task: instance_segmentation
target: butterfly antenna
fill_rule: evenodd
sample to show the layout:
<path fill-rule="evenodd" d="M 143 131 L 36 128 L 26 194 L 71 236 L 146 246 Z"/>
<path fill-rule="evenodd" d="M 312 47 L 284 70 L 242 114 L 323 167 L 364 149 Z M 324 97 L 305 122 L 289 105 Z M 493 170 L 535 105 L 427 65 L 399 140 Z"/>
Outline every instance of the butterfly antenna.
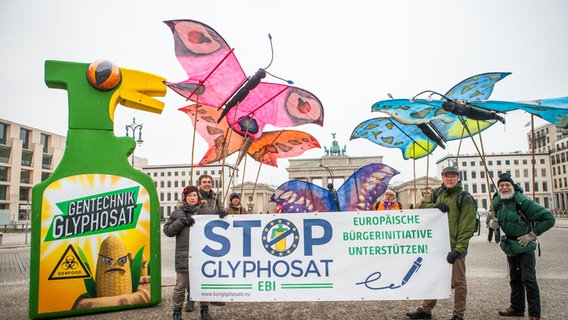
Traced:
<path fill-rule="evenodd" d="M 264 68 L 265 70 L 269 68 L 271 65 L 273 61 L 274 55 L 273 45 L 272 41 L 272 37 L 270 33 L 268 35 L 270 44 L 271 52 L 271 58 L 269 64 Z"/>
<path fill-rule="evenodd" d="M 264 69 L 266 73 L 275 78 L 283 81 L 290 85 L 294 84 L 293 83 L 293 81 L 284 79 L 284 78 L 279 77 L 267 71 L 266 71 L 271 65 L 273 61 L 274 56 L 274 52 L 272 38 L 271 34 L 269 33 L 268 35 L 270 43 L 271 53 L 271 58 L 269 63 Z"/>
<path fill-rule="evenodd" d="M 448 101 L 452 101 L 453 100 L 443 94 L 439 93 L 435 91 L 430 90 L 426 90 L 417 94 L 409 100 L 413 101 L 419 96 L 426 93 L 430 93 L 427 99 L 430 100 L 432 99 L 432 96 L 436 95 Z"/>

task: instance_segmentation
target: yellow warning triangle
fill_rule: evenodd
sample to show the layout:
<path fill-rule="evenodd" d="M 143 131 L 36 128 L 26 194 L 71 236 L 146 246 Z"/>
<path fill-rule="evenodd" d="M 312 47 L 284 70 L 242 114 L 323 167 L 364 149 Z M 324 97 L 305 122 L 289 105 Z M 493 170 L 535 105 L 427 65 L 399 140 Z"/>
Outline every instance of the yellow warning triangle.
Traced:
<path fill-rule="evenodd" d="M 48 279 L 51 280 L 71 279 L 78 278 L 90 278 L 91 275 L 88 269 L 80 258 L 75 250 L 71 244 L 65 251 L 54 269 Z"/>

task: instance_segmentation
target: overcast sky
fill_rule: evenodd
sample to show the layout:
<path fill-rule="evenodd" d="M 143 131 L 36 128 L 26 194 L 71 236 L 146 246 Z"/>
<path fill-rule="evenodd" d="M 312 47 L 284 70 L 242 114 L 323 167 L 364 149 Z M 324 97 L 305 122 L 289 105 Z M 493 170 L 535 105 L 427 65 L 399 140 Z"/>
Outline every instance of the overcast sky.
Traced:
<path fill-rule="evenodd" d="M 202 1 L 80 1 L 0 0 L 0 68 L 1 118 L 63 135 L 67 132 L 67 97 L 65 91 L 46 88 L 44 81 L 44 60 L 63 60 L 89 63 L 98 59 L 108 59 L 122 67 L 149 72 L 176 82 L 188 78 L 175 58 L 171 30 L 161 21 L 176 19 L 194 19 L 211 26 L 230 44 L 247 75 L 267 65 L 270 59 L 268 33 L 272 34 L 275 57 L 269 72 L 294 81 L 295 85 L 313 93 L 322 101 L 325 111 L 324 126 L 307 125 L 296 128 L 314 135 L 322 146 L 330 146 L 333 132 L 341 146 L 346 145 L 349 156 L 384 155 L 383 162 L 402 172 L 393 182 L 412 179 L 414 175 L 412 160 L 403 160 L 399 149 L 387 149 L 362 139 L 348 141 L 354 126 L 367 119 L 384 115 L 371 112 L 371 105 L 391 94 L 396 98 L 408 98 L 423 90 L 430 89 L 445 92 L 458 82 L 472 75 L 487 72 L 513 72 L 496 85 L 491 99 L 517 101 L 568 96 L 568 2 L 564 0 L 380 1 L 311 1 L 301 0 L 279 1 Z M 125 127 L 136 116 L 136 123 L 142 123 L 144 144 L 135 151 L 136 155 L 149 159 L 150 164 L 173 164 L 190 163 L 193 129 L 187 116 L 176 109 L 187 105 L 185 99 L 168 89 L 163 114 L 155 114 L 119 107 L 115 115 L 115 134 L 125 136 Z M 486 152 L 526 151 L 529 115 L 519 110 L 506 115 L 507 125 L 497 124 L 482 134 Z M 279 168 L 262 167 L 259 181 L 279 185 L 287 180 L 287 160 L 279 160 Z M 446 150 L 439 148 L 431 155 L 429 175 L 436 176 L 434 161 L 449 153 L 457 154 L 459 142 L 449 142 Z M 205 143 L 198 135 L 194 159 L 199 161 L 207 148 Z M 247 161 L 247 180 L 254 181 L 258 166 L 252 161 Z M 417 178 L 426 174 L 426 157 L 415 162 Z M 323 155 L 323 148 L 305 152 L 300 158 L 317 158 Z M 476 153 L 468 141 L 460 152 Z"/>

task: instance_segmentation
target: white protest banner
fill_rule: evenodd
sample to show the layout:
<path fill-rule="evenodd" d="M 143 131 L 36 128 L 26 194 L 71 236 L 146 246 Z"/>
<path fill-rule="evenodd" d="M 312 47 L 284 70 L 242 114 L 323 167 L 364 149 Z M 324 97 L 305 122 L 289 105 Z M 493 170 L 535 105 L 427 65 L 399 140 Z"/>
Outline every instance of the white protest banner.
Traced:
<path fill-rule="evenodd" d="M 325 213 L 232 215 L 221 219 L 213 215 L 194 216 L 196 223 L 191 227 L 190 244 L 190 287 L 191 300 L 198 301 L 321 301 L 435 299 L 449 298 L 451 291 L 451 265 L 446 262 L 446 256 L 450 249 L 447 215 L 436 209 L 419 209 L 415 210 Z"/>

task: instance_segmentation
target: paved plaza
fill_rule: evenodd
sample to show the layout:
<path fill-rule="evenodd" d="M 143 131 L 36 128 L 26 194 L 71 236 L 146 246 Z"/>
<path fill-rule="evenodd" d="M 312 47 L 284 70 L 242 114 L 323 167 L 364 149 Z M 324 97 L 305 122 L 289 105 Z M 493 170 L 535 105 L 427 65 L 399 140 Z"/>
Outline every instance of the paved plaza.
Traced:
<path fill-rule="evenodd" d="M 349 319 L 405 319 L 405 313 L 418 307 L 419 301 L 341 301 L 339 302 L 292 302 L 256 303 L 228 302 L 224 307 L 212 306 L 210 312 L 215 320 L 237 319 L 241 320 L 268 319 L 312 319 L 316 320 Z M 497 244 L 487 242 L 487 231 L 483 224 L 481 234 L 472 238 L 466 262 L 468 281 L 468 299 L 466 319 L 524 319 L 521 317 L 505 318 L 497 316 L 497 310 L 508 306 L 509 294 L 506 259 Z M 557 220 L 557 224 L 540 238 L 542 253 L 537 259 L 537 272 L 541 293 L 543 319 L 568 319 L 568 271 L 566 265 L 568 258 L 568 220 Z M 0 319 L 28 319 L 29 269 L 29 234 L 3 233 L 0 249 Z M 111 319 L 115 320 L 158 319 L 171 319 L 171 295 L 175 280 L 173 259 L 174 249 L 174 239 L 162 236 L 162 303 L 152 307 L 133 309 L 109 313 L 95 314 L 78 317 L 69 317 L 64 319 Z M 446 299 L 438 302 L 433 314 L 433 319 L 451 319 L 452 299 Z M 198 310 L 191 313 L 184 313 L 184 319 L 199 319 Z"/>

